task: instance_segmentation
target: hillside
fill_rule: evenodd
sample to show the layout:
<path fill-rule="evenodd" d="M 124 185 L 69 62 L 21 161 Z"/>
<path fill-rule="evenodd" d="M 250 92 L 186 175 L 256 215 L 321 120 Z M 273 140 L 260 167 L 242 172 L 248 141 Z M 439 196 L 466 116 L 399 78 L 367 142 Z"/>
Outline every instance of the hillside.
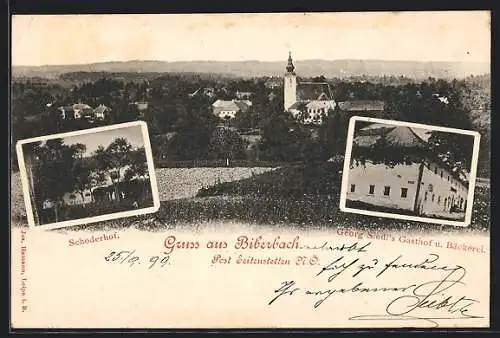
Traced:
<path fill-rule="evenodd" d="M 264 76 L 280 76 L 284 71 L 285 62 L 239 61 L 232 62 L 200 61 L 167 62 L 163 61 L 129 61 L 125 62 L 110 62 L 76 65 L 24 66 L 12 66 L 12 77 L 35 77 L 54 78 L 64 73 L 73 72 L 129 72 L 152 73 L 208 73 L 243 77 Z M 403 76 L 418 79 L 424 79 L 429 77 L 440 78 L 463 78 L 469 75 L 476 75 L 490 72 L 490 65 L 486 63 L 434 62 L 402 61 L 365 60 L 304 60 L 295 62 L 298 74 L 304 77 L 323 75 L 329 78 L 335 77 L 358 76 L 364 75 L 373 76 Z"/>

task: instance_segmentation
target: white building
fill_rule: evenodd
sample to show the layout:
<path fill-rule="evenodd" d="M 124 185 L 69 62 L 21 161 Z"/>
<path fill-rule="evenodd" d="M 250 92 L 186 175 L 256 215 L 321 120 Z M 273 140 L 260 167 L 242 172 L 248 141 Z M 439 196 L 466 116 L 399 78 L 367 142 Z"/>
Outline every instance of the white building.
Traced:
<path fill-rule="evenodd" d="M 226 120 L 233 119 L 237 113 L 242 112 L 244 113 L 248 111 L 252 105 L 252 102 L 248 100 L 233 100 L 226 101 L 228 100 L 219 100 L 215 101 L 212 105 L 214 115 L 222 119 Z"/>
<path fill-rule="evenodd" d="M 334 98 L 332 90 L 327 82 L 306 82 L 304 81 L 298 82 L 294 64 L 290 52 L 284 78 L 284 110 L 290 112 L 296 118 L 300 118 L 301 122 L 307 124 L 321 124 L 330 110 L 334 110 L 337 106 L 341 110 L 347 113 L 374 116 L 378 115 L 385 109 L 385 104 L 383 101 L 363 100 L 356 100 L 341 102 L 337 102 Z"/>
<path fill-rule="evenodd" d="M 102 104 L 99 105 L 99 106 L 94 109 L 94 117 L 99 120 L 103 120 L 107 118 L 109 113 L 111 112 L 111 108 L 108 107 Z"/>
<path fill-rule="evenodd" d="M 434 155 L 429 153 L 428 156 L 417 156 L 418 160 L 403 164 L 388 165 L 367 159 L 363 161 L 355 156 L 351 158 L 347 191 L 347 201 L 364 203 L 373 206 L 403 211 L 422 216 L 434 216 L 454 219 L 463 218 L 466 209 L 468 190 L 468 183 L 456 172 Z M 401 152 L 410 153 L 417 149 L 419 154 L 425 154 L 428 144 L 409 127 L 387 125 L 387 128 L 370 129 L 372 128 L 361 129 L 353 141 L 353 147 L 370 148 L 382 138 L 388 152 Z M 368 134 L 362 133 L 369 130 Z"/>

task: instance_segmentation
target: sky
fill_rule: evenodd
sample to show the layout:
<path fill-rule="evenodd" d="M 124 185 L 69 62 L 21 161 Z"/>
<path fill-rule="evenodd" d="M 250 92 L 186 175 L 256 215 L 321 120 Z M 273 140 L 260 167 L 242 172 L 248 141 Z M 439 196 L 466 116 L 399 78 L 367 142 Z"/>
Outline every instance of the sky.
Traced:
<path fill-rule="evenodd" d="M 141 126 L 132 126 L 124 128 L 113 129 L 95 133 L 84 134 L 73 136 L 63 138 L 65 144 L 69 145 L 77 143 L 81 143 L 85 144 L 87 148 L 85 153 L 83 155 L 84 157 L 91 156 L 93 152 L 97 149 L 99 145 L 106 147 L 115 139 L 119 137 L 124 137 L 132 144 L 133 148 L 141 147 L 144 146 L 142 131 Z"/>
<path fill-rule="evenodd" d="M 12 65 L 46 65 L 79 64 L 98 62 L 140 60 L 179 61 L 206 60 L 217 61 L 283 61 L 291 50 L 296 60 L 321 59 L 329 60 L 344 59 L 362 59 L 432 61 L 490 62 L 490 13 L 486 11 L 444 11 L 440 12 L 390 12 L 334 13 L 214 14 L 54 15 L 15 15 L 12 19 Z"/>

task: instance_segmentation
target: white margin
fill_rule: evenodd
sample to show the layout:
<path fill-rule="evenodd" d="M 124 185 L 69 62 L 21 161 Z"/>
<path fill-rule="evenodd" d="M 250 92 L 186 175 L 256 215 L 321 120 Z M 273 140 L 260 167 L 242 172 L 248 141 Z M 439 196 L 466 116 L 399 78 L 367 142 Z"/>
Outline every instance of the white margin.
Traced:
<path fill-rule="evenodd" d="M 471 224 L 472 212 L 474 197 L 480 141 L 480 134 L 475 131 L 436 126 L 414 123 L 392 120 L 356 116 L 350 118 L 347 136 L 347 141 L 344 159 L 340 200 L 340 211 L 372 216 L 389 218 L 447 225 L 466 227 Z M 469 181 L 468 200 L 465 218 L 463 222 L 426 217 L 422 217 L 405 215 L 382 212 L 371 211 L 346 207 L 346 200 L 348 181 L 355 124 L 357 121 L 361 121 L 417 128 L 468 135 L 474 137 L 473 153 L 471 164 L 471 170 L 469 176 Z"/>
<path fill-rule="evenodd" d="M 133 216 L 148 214 L 157 212 L 160 207 L 159 195 L 150 141 L 146 122 L 142 121 L 135 121 L 106 126 L 50 135 L 20 140 L 16 144 L 16 149 L 25 205 L 28 222 L 30 229 L 43 230 L 48 230 L 103 221 Z M 153 198 L 153 207 L 114 213 L 90 217 L 60 222 L 41 225 L 36 225 L 34 219 L 29 189 L 29 185 L 22 147 L 24 144 L 48 140 L 56 138 L 62 138 L 111 130 L 131 127 L 133 126 L 141 126 L 142 134 L 146 156 L 149 176 Z"/>

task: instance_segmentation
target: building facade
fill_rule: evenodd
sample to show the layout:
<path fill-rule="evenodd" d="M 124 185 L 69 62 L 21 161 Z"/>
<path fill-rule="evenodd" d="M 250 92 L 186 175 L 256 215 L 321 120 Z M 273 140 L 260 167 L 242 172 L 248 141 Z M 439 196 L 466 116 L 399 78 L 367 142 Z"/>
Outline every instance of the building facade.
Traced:
<path fill-rule="evenodd" d="M 351 159 L 346 197 L 347 201 L 359 202 L 377 207 L 386 208 L 423 216 L 458 219 L 464 216 L 467 205 L 468 183 L 448 166 L 429 154 L 428 158 L 421 158 L 410 163 L 402 163 L 391 165 L 367 159 L 360 160 L 354 156 Z M 388 152 L 395 151 L 408 151 L 425 145 L 425 141 L 421 139 L 407 127 L 395 127 L 384 130 L 385 135 L 369 135 L 370 138 L 362 136 L 358 137 L 353 140 L 358 146 L 367 147 L 374 145 L 369 140 L 377 140 L 379 136 L 385 137 Z"/>

